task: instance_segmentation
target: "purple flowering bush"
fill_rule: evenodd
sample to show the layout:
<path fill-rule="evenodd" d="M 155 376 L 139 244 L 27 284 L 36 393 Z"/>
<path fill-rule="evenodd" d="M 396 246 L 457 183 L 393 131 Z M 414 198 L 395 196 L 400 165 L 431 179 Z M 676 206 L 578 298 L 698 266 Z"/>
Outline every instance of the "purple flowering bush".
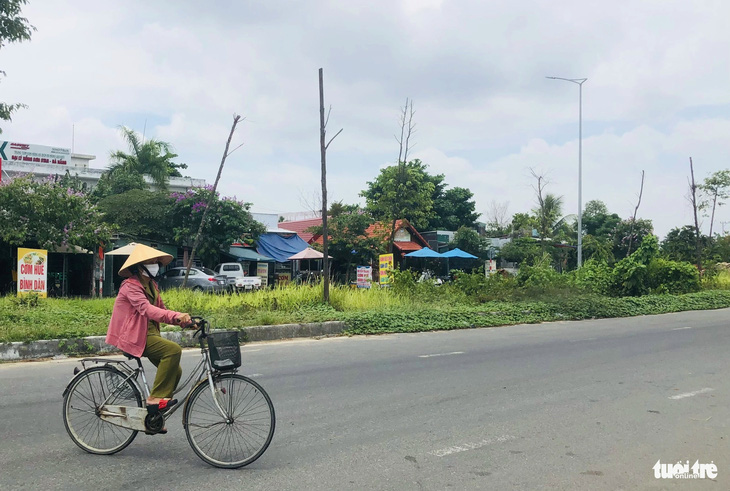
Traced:
<path fill-rule="evenodd" d="M 252 241 L 265 231 L 263 226 L 253 219 L 249 211 L 251 204 L 241 201 L 234 197 L 222 197 L 216 192 L 211 207 L 207 214 L 200 243 L 196 252 L 196 257 L 200 257 L 204 263 L 209 264 L 216 262 L 220 251 L 225 250 L 234 242 Z M 212 186 L 206 186 L 201 188 L 196 188 L 183 192 L 173 192 L 170 196 L 172 200 L 171 211 L 171 221 L 173 225 L 173 239 L 180 245 L 192 246 L 204 213 L 213 194 Z"/>

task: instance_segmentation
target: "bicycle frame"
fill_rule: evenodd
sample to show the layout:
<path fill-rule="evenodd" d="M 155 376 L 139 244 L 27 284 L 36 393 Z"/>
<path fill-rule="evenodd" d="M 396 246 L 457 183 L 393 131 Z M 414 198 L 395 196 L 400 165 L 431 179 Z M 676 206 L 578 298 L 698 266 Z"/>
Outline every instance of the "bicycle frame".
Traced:
<path fill-rule="evenodd" d="M 125 377 L 100 405 L 106 410 L 101 411 L 100 416 L 104 419 L 119 426 L 140 430 L 139 425 L 140 420 L 144 423 L 145 408 L 129 408 L 122 406 L 107 405 L 120 388 L 128 381 L 133 384 L 146 399 L 150 396 L 150 391 L 144 368 L 140 359 L 136 357 L 138 368 L 132 368 L 124 361 L 108 360 L 101 358 L 89 358 L 80 360 L 82 365 L 86 370 L 85 362 L 104 363 L 115 363 Z M 215 388 L 213 377 L 216 372 L 211 365 L 208 350 L 203 344 L 201 338 L 201 358 L 186 380 L 175 390 L 174 395 L 182 392 L 197 377 L 197 382 L 193 383 L 183 399 L 186 403 L 196 386 L 207 380 L 215 404 L 220 414 L 230 423 L 230 417 L 221 406 L 215 393 Z M 184 404 L 179 403 L 163 413 L 163 417 L 165 421 Z M 141 385 L 137 377 L 141 375 L 142 381 Z M 130 418 L 137 421 L 129 421 Z"/>

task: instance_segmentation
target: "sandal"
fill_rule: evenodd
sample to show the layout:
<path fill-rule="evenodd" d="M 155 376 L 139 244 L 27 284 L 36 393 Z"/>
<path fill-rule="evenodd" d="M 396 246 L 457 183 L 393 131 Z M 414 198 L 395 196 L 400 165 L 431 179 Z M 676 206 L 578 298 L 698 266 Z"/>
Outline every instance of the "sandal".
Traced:
<path fill-rule="evenodd" d="M 160 412 L 164 412 L 168 410 L 179 402 L 175 399 L 162 399 L 156 404 L 147 404 L 147 407 L 152 408 L 156 407 Z"/>

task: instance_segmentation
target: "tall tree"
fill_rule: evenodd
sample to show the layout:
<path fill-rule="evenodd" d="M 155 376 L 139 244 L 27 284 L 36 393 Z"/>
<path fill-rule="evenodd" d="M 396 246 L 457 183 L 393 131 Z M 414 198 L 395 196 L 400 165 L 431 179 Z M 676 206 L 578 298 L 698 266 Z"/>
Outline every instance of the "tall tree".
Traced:
<path fill-rule="evenodd" d="M 697 240 L 695 227 L 691 225 L 686 225 L 680 228 L 674 228 L 668 232 L 661 244 L 661 251 L 667 259 L 677 261 L 694 262 L 696 258 L 696 244 Z M 703 236 L 701 239 L 703 249 L 709 245 L 709 237 Z"/>
<path fill-rule="evenodd" d="M 119 194 L 112 194 L 98 202 L 98 207 L 104 214 L 104 222 L 114 226 L 116 230 L 137 238 L 144 238 L 156 241 L 167 242 L 173 242 L 171 214 L 171 208 L 173 200 L 169 194 L 140 189 L 135 189 Z"/>
<path fill-rule="evenodd" d="M 411 148 L 410 138 L 415 131 L 415 125 L 413 121 L 414 112 L 413 107 L 413 101 L 406 97 L 405 106 L 401 108 L 400 125 L 400 137 L 394 136 L 399 145 L 399 152 L 396 165 L 397 169 L 390 186 L 394 188 L 393 198 L 389 204 L 391 207 L 390 213 L 387 219 L 389 223 L 388 251 L 392 253 L 395 237 L 397 220 L 402 217 L 397 216 L 404 205 L 399 198 L 402 188 L 408 185 L 408 171 L 407 166 L 408 158 L 408 154 Z"/>
<path fill-rule="evenodd" d="M 27 4 L 27 0 L 2 0 L 0 3 L 0 50 L 8 44 L 13 43 L 17 43 L 30 40 L 32 32 L 37 29 L 30 24 L 27 18 L 21 16 L 21 10 L 22 6 Z M 20 103 L 7 104 L 9 103 L 0 102 L 0 120 L 7 121 L 12 121 L 12 115 L 17 109 L 28 107 L 24 104 Z M 5 72 L 0 69 L 0 76 L 6 76 Z M 2 132 L 2 128 L 0 128 L 0 135 Z"/>
<path fill-rule="evenodd" d="M 542 254 L 541 249 L 537 242 L 531 237 L 518 237 L 503 245 L 499 251 L 498 256 L 504 260 L 510 262 L 521 263 L 526 261 L 529 262 L 533 260 Z"/>
<path fill-rule="evenodd" d="M 156 187 L 161 191 L 167 190 L 167 186 L 170 175 L 180 166 L 171 162 L 177 157 L 169 143 L 153 139 L 144 140 L 140 135 L 133 130 L 126 127 L 120 127 L 121 135 L 129 147 L 129 153 L 118 150 L 111 153 L 110 158 L 111 164 L 108 173 L 113 174 L 123 169 L 128 174 L 149 175 Z"/>
<path fill-rule="evenodd" d="M 512 218 L 510 228 L 511 226 L 511 234 L 513 238 L 522 237 L 533 237 L 533 230 L 536 230 L 537 226 L 536 218 L 528 213 L 515 213 Z"/>
<path fill-rule="evenodd" d="M 613 254 L 617 261 L 629 256 L 629 243 L 632 244 L 633 250 L 640 246 L 645 237 L 653 233 L 653 225 L 651 220 L 638 218 L 634 220 L 630 219 L 620 221 L 614 228 L 610 237 L 613 247 Z"/>
<path fill-rule="evenodd" d="M 720 170 L 705 179 L 703 184 L 699 185 L 699 189 L 708 197 L 711 204 L 711 211 L 709 236 L 712 237 L 715 214 L 716 207 L 724 205 L 724 201 L 730 197 L 730 170 Z"/>
<path fill-rule="evenodd" d="M 582 223 L 585 235 L 591 235 L 599 239 L 604 240 L 608 239 L 613 229 L 622 220 L 616 213 L 610 214 L 606 206 L 601 200 L 592 200 L 587 203 L 584 210 L 582 218 Z"/>
<path fill-rule="evenodd" d="M 429 230 L 444 230 L 455 231 L 462 227 L 472 228 L 476 226 L 476 221 L 481 214 L 476 213 L 476 204 L 473 198 L 474 194 L 469 189 L 460 187 L 455 187 L 443 190 L 437 195 L 435 192 L 433 198 L 434 218 L 430 219 L 427 228 Z M 435 177 L 444 177 L 441 175 Z"/>
<path fill-rule="evenodd" d="M 366 231 L 373 222 L 373 218 L 357 205 L 347 205 L 340 202 L 334 202 L 330 208 L 329 213 L 329 253 L 332 257 L 334 264 L 338 266 L 337 272 L 343 275 L 345 282 L 349 283 L 354 266 L 370 264 L 376 260 L 383 244 L 381 238 L 368 235 Z M 311 231 L 316 234 L 323 234 L 322 226 L 312 227 Z"/>
<path fill-rule="evenodd" d="M 145 190 L 147 185 L 144 179 L 143 175 L 134 170 L 124 167 L 118 167 L 105 171 L 100 177 L 99 181 L 92 191 L 93 199 L 102 200 L 110 196 L 123 194 L 133 190 Z"/>
<path fill-rule="evenodd" d="M 366 198 L 367 209 L 376 220 L 389 223 L 393 220 L 406 219 L 418 229 L 424 230 L 433 213 L 433 197 L 434 185 L 432 180 L 425 170 L 427 166 L 417 159 L 404 164 L 391 166 L 382 169 L 376 179 L 367 183 L 368 188 L 359 194 Z M 389 242 L 392 244 L 392 233 Z"/>
<path fill-rule="evenodd" d="M 531 171 L 537 182 L 534 187 L 538 207 L 533 210 L 536 220 L 537 230 L 541 240 L 543 251 L 547 245 L 545 240 L 554 238 L 558 231 L 566 222 L 568 217 L 562 217 L 563 198 L 559 196 L 544 192 L 547 182 L 544 175 L 538 174 L 533 169 Z"/>
<path fill-rule="evenodd" d="M 488 247 L 486 240 L 482 237 L 474 230 L 465 226 L 461 226 L 456 232 L 453 239 L 449 245 L 451 249 L 457 248 L 481 258 L 486 258 Z"/>

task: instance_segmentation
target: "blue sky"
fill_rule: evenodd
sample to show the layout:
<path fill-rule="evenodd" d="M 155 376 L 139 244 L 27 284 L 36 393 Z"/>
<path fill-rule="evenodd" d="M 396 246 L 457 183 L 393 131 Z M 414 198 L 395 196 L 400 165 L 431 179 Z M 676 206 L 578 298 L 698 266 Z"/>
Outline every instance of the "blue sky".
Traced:
<path fill-rule="evenodd" d="M 38 29 L 31 42 L 4 47 L 0 67 L 8 73 L 0 86 L 4 101 L 29 104 L 4 126 L 3 140 L 71 147 L 71 127 L 75 126 L 75 151 L 97 155 L 94 166 L 106 167 L 109 152 L 122 146 L 117 127 L 123 124 L 172 144 L 192 175 L 213 182 L 234 111 L 246 117 L 233 142 L 246 144 L 229 158 L 220 187 L 221 192 L 253 203 L 254 212 L 300 212 L 316 204 L 319 176 L 317 68 L 324 67 L 327 104 L 332 106 L 330 133 L 345 128 L 329 149 L 328 168 L 330 199 L 361 203 L 358 194 L 383 166 L 396 161 L 399 108 L 408 96 L 414 100 L 417 126 L 412 154 L 428 164 L 432 172 L 445 173 L 447 184 L 471 188 L 485 220 L 494 204 L 508 204 L 508 213 L 526 212 L 536 205 L 530 168 L 549 177 L 548 191 L 564 197 L 565 213 L 577 213 L 577 86 L 543 78 L 547 75 L 589 78 L 584 87 L 583 200 L 600 199 L 622 217 L 630 216 L 637 202 L 641 170 L 647 171 L 639 217 L 652 219 L 660 237 L 673 227 L 693 222 L 686 198 L 689 156 L 693 156 L 697 180 L 730 166 L 730 88 L 730 63 L 728 59 L 730 4 L 719 1 L 554 2 L 550 1 L 501 2 L 432 0 L 271 2 L 210 2 L 202 11 L 198 1 L 98 3 L 86 0 L 47 2 L 32 0 L 23 12 Z M 714 230 L 730 219 L 726 206 L 719 209 Z"/>

